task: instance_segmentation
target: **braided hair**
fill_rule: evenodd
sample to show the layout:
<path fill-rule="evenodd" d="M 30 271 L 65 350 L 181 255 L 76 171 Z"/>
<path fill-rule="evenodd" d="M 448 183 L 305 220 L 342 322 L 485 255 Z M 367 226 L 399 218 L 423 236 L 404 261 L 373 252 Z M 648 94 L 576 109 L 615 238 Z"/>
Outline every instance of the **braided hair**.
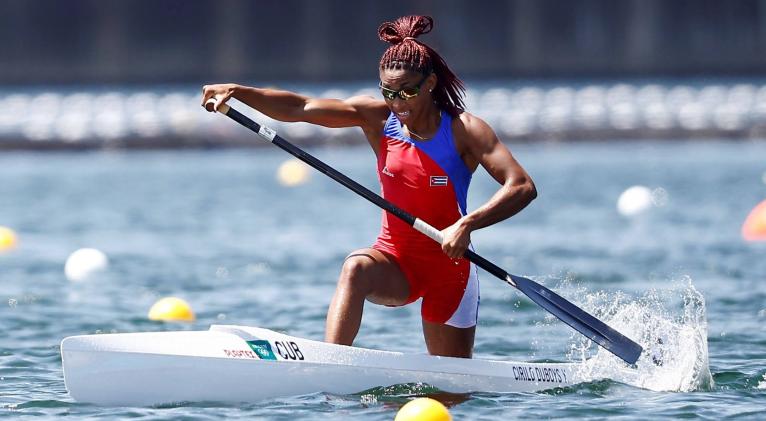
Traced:
<path fill-rule="evenodd" d="M 465 89 L 463 83 L 452 71 L 440 55 L 430 47 L 415 39 L 420 35 L 430 32 L 433 27 L 433 19 L 429 16 L 412 15 L 400 17 L 393 22 L 385 22 L 378 28 L 378 34 L 380 39 L 391 44 L 380 58 L 380 70 L 397 70 L 402 69 L 419 73 L 426 76 L 433 72 L 437 78 L 437 83 L 432 93 L 435 102 L 439 108 L 446 110 L 453 118 L 460 114 L 465 108 L 463 100 Z"/>

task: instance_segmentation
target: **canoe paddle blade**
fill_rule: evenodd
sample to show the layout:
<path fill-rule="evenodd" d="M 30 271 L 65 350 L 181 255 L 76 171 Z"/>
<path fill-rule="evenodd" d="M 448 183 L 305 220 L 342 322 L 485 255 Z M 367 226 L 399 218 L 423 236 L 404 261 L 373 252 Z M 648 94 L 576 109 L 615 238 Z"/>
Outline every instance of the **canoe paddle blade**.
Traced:
<path fill-rule="evenodd" d="M 581 309 L 549 289 L 527 278 L 508 274 L 507 282 L 515 286 L 533 301 L 558 318 L 594 342 L 630 364 L 634 364 L 644 349 L 640 345 L 608 326 L 600 320 Z"/>

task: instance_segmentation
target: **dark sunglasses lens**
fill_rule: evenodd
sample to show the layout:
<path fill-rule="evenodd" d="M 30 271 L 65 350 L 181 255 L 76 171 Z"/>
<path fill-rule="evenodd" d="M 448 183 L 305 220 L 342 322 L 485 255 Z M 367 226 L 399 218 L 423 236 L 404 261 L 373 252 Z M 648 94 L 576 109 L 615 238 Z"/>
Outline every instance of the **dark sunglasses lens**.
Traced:
<path fill-rule="evenodd" d="M 383 88 L 381 88 L 381 92 L 385 99 L 393 100 L 396 98 L 397 92 Z"/>
<path fill-rule="evenodd" d="M 416 97 L 419 93 L 419 89 L 415 88 L 407 88 L 400 91 L 400 95 L 404 100 L 410 99 Z"/>

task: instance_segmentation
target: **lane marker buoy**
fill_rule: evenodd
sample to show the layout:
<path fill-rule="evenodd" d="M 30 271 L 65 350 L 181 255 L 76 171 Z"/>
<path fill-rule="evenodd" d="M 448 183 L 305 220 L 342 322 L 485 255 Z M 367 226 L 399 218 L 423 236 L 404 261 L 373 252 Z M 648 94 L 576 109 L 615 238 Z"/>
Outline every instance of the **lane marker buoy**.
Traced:
<path fill-rule="evenodd" d="M 104 272 L 108 268 L 109 262 L 107 256 L 100 250 L 93 248 L 81 248 L 74 252 L 67 258 L 64 269 L 65 275 L 69 281 L 76 282 L 81 282 L 91 280 L 97 275 Z"/>
<path fill-rule="evenodd" d="M 424 397 L 412 400 L 403 406 L 398 412 L 394 421 L 451 421 L 452 417 L 446 407 L 440 402 L 434 399 Z"/>
<path fill-rule="evenodd" d="M 0 226 L 0 252 L 8 251 L 16 247 L 18 240 L 16 233 L 11 229 L 7 227 Z"/>
<path fill-rule="evenodd" d="M 148 313 L 148 319 L 156 321 L 183 321 L 188 322 L 193 321 L 196 319 L 195 315 L 190 306 L 185 300 L 175 297 L 166 297 L 157 301 L 150 309 Z"/>
<path fill-rule="evenodd" d="M 741 232 L 743 237 L 746 241 L 766 241 L 766 199 L 760 203 L 751 211 L 743 224 Z"/>

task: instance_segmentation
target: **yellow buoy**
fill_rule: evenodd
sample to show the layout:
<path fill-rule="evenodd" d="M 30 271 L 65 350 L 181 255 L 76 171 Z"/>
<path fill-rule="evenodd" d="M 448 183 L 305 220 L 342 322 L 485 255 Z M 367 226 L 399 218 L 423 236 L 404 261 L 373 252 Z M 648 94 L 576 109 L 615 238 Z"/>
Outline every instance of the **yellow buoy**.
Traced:
<path fill-rule="evenodd" d="M 452 417 L 446 407 L 438 401 L 430 398 L 418 398 L 409 402 L 400 409 L 395 417 L 395 421 L 451 421 Z"/>
<path fill-rule="evenodd" d="M 0 226 L 0 252 L 6 251 L 11 249 L 15 247 L 17 243 L 17 237 L 15 233 L 12 229 L 2 226 Z"/>
<path fill-rule="evenodd" d="M 189 304 L 182 299 L 175 297 L 165 297 L 156 302 L 149 311 L 148 316 L 149 320 L 162 321 L 195 321 L 195 316 Z"/>
<path fill-rule="evenodd" d="M 766 200 L 764 200 L 752 210 L 746 219 L 742 227 L 742 236 L 747 241 L 766 241 Z"/>
<path fill-rule="evenodd" d="M 310 172 L 308 165 L 297 159 L 289 159 L 281 164 L 277 172 L 277 180 L 283 185 L 293 187 L 304 183 L 308 180 Z"/>

